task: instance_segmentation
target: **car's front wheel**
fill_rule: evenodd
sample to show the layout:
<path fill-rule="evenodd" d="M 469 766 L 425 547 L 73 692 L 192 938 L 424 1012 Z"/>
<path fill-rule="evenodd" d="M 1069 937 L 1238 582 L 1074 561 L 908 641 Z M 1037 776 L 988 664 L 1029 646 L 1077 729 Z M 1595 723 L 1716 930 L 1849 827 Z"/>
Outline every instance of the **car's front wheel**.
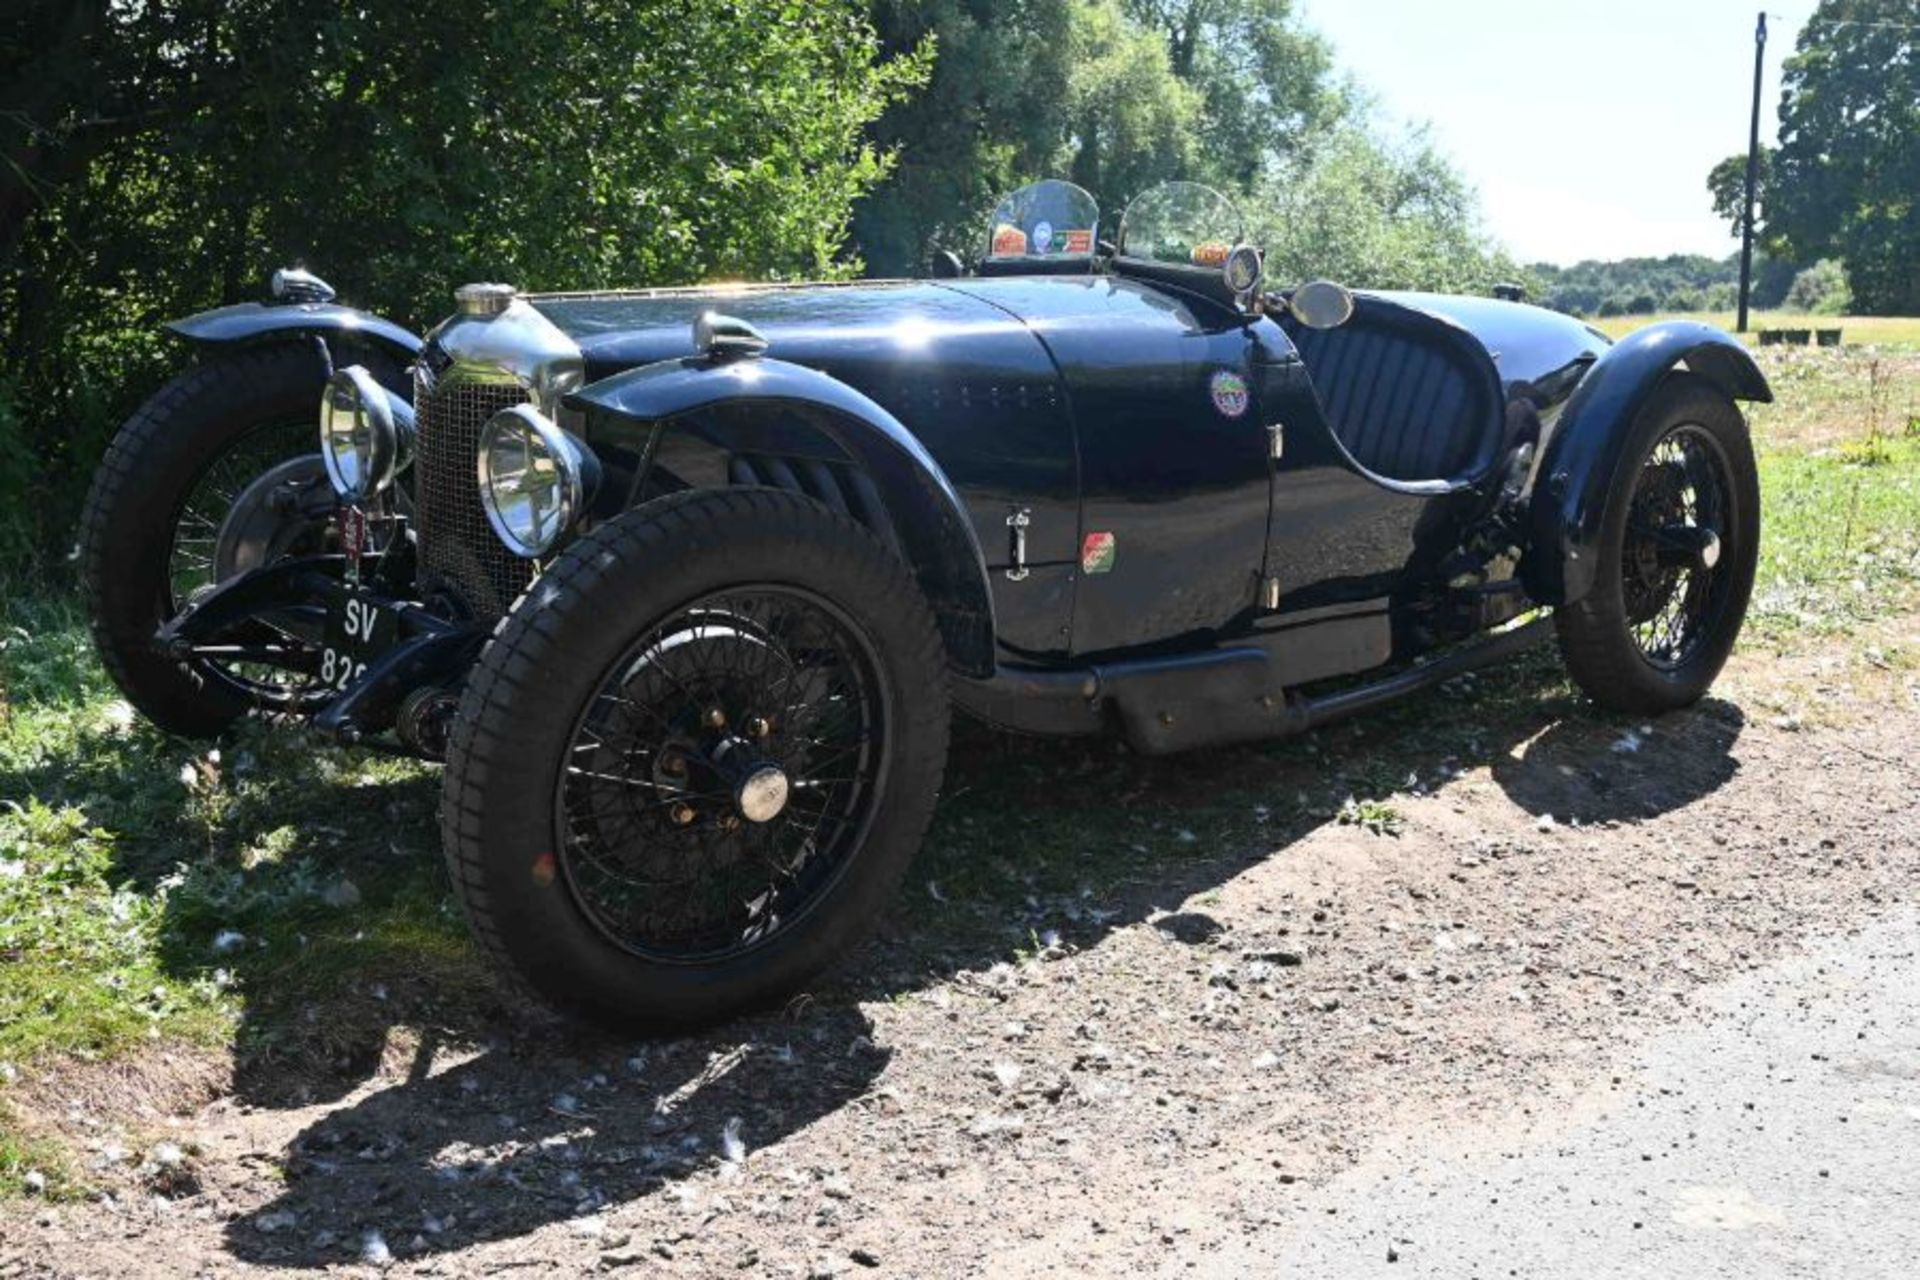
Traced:
<path fill-rule="evenodd" d="M 444 784 L 443 833 L 452 876 L 478 941 L 541 999 L 577 1017 L 623 1027 L 706 1022 L 785 997 L 861 938 L 889 901 L 928 824 L 945 764 L 948 720 L 944 651 L 930 610 L 908 568 L 864 529 L 797 494 L 738 488 L 661 499 L 604 525 L 557 557 L 496 633 L 469 679 L 451 741 Z"/>
<path fill-rule="evenodd" d="M 1596 581 L 1586 597 L 1556 612 L 1559 640 L 1568 669 L 1580 686 L 1604 708 L 1636 714 L 1656 713 L 1692 704 L 1705 694 L 1729 656 L 1743 621 L 1756 572 L 1760 523 L 1757 467 L 1746 427 L 1738 408 L 1719 390 L 1693 375 L 1674 375 L 1654 394 L 1631 428 L 1621 470 L 1601 523 Z"/>

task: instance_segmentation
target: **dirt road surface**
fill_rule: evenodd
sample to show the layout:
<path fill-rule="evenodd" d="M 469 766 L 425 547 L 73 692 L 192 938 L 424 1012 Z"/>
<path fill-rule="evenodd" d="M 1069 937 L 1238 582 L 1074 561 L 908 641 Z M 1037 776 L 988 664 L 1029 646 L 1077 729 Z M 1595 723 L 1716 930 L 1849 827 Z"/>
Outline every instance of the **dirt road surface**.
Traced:
<path fill-rule="evenodd" d="M 1242 752 L 1126 766 L 1113 798 L 1191 849 L 1141 875 L 1103 875 L 1090 849 L 1085 891 L 999 904 L 1029 947 L 979 946 L 955 891 L 917 880 L 905 921 L 791 1010 L 671 1042 L 611 1043 L 528 1020 L 476 1047 L 445 1048 L 431 1032 L 395 1036 L 377 1069 L 331 1091 L 220 1083 L 211 1102 L 169 1104 L 203 1067 L 185 1060 L 73 1075 L 37 1101 L 81 1148 L 101 1149 L 134 1126 L 172 1135 L 180 1157 L 91 1202 L 0 1207 L 0 1276 L 344 1272 L 408 1275 L 1171 1276 L 1914 1275 L 1920 1264 L 1920 941 L 1920 771 L 1909 761 L 1920 730 L 1915 695 L 1845 699 L 1809 669 L 1804 692 L 1840 719 L 1804 725 L 1735 677 L 1715 700 L 1644 727 L 1536 711 L 1477 752 L 1406 746 L 1408 720 L 1330 733 L 1323 753 Z M 1388 820 L 1343 822 L 1284 801 L 1312 790 L 1329 761 L 1372 752 L 1414 779 Z M 1253 778 L 1273 802 L 1250 805 L 1232 837 L 1183 830 L 1185 796 Z M 1008 766 L 1001 739 L 964 739 L 951 789 Z M 1113 748 L 1084 746 L 1059 772 L 1102 787 Z M 1430 699 L 1412 717 L 1470 718 L 1470 703 Z"/>

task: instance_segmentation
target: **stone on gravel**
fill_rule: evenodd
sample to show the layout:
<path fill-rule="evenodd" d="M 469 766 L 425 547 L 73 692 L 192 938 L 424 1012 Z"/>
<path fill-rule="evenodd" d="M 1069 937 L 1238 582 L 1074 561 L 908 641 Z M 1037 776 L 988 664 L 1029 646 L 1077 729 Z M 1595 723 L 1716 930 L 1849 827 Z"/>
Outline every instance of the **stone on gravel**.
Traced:
<path fill-rule="evenodd" d="M 736 1116 L 730 1118 L 723 1127 L 720 1143 L 723 1160 L 731 1164 L 737 1164 L 744 1160 L 747 1152 L 745 1144 L 741 1136 L 742 1117 Z"/>
<path fill-rule="evenodd" d="M 369 1229 L 363 1233 L 360 1258 L 364 1264 L 381 1267 L 390 1266 L 394 1260 L 388 1245 L 380 1231 Z"/>
<path fill-rule="evenodd" d="M 978 1118 L 969 1129 L 970 1135 L 979 1138 L 988 1138 L 1004 1133 L 1017 1133 L 1024 1127 L 1021 1119 L 993 1114 L 985 1114 Z"/>

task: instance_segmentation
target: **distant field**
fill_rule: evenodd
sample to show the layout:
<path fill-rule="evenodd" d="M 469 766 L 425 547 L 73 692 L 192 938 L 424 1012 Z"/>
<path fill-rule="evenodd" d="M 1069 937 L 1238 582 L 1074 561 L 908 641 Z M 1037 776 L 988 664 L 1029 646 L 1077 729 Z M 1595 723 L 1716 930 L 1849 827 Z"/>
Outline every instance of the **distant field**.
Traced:
<path fill-rule="evenodd" d="M 1748 342 L 1757 342 L 1757 332 L 1764 328 L 1841 328 L 1846 345 L 1875 345 L 1920 348 L 1920 317 L 1844 316 L 1812 316 L 1800 313 L 1756 313 L 1750 317 Z M 1730 312 L 1611 317 L 1591 322 L 1614 339 L 1652 323 L 1676 319 L 1694 319 L 1732 331 L 1737 317 Z"/>

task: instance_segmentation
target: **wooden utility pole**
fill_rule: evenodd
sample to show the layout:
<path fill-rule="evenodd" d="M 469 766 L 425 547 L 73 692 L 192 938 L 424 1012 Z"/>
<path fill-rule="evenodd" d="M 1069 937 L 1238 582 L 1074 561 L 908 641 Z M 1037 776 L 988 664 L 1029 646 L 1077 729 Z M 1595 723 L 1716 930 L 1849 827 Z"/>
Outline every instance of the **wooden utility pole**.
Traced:
<path fill-rule="evenodd" d="M 1746 171 L 1744 215 L 1742 221 L 1742 241 L 1737 330 L 1744 334 L 1748 328 L 1759 155 L 1759 134 L 1764 54 L 1767 37 L 1767 15 L 1762 12 L 1758 15 L 1750 130 L 1750 140 Z"/>

